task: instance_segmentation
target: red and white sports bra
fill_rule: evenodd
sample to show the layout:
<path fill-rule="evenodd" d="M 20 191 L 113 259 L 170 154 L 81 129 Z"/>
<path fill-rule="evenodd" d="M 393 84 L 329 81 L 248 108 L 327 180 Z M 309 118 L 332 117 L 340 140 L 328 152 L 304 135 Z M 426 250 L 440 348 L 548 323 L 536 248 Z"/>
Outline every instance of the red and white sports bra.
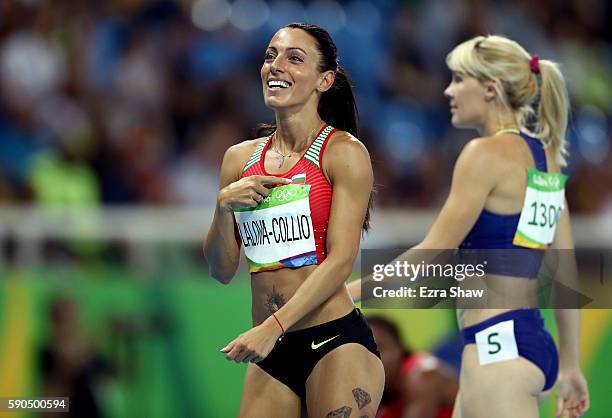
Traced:
<path fill-rule="evenodd" d="M 326 239 L 332 195 L 332 187 L 325 177 L 321 167 L 322 158 L 328 141 L 336 129 L 328 125 L 324 125 L 311 145 L 291 169 L 281 174 L 269 174 L 264 167 L 265 155 L 269 148 L 273 134 L 260 143 L 244 167 L 241 178 L 258 175 L 282 177 L 293 180 L 290 184 L 278 186 L 270 189 L 270 195 L 261 201 L 256 208 L 236 210 L 235 215 L 239 233 L 245 250 L 250 272 L 256 272 L 320 264 L 326 258 Z"/>

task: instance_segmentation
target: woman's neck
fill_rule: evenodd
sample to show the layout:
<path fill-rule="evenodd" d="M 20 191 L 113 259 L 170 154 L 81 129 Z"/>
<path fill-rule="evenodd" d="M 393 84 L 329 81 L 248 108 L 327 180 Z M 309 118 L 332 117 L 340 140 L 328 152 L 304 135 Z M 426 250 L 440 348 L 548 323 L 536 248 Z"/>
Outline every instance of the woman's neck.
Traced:
<path fill-rule="evenodd" d="M 508 129 L 520 129 L 520 127 L 516 115 L 512 112 L 502 107 L 498 107 L 490 112 L 483 125 L 478 131 L 481 136 L 494 136 L 499 132 Z"/>
<path fill-rule="evenodd" d="M 293 114 L 293 115 L 281 117 L 277 114 L 276 121 L 276 139 L 278 143 L 282 143 L 285 150 L 291 152 L 301 152 L 307 147 L 312 140 L 317 130 L 321 128 L 323 122 L 320 117 L 316 114 L 306 117 L 300 114 Z"/>

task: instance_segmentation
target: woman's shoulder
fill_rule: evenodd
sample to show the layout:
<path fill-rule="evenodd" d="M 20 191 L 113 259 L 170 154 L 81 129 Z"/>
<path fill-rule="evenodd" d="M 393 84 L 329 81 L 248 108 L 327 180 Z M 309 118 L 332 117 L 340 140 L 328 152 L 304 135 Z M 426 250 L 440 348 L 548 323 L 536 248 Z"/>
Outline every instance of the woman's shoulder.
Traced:
<path fill-rule="evenodd" d="M 333 179 L 334 173 L 346 173 L 348 169 L 354 174 L 366 176 L 371 175 L 372 170 L 370 156 L 364 144 L 354 136 L 348 132 L 340 130 L 336 130 L 328 140 L 325 151 L 322 157 L 323 168 L 329 179 Z"/>
<path fill-rule="evenodd" d="M 237 160 L 243 160 L 247 161 L 255 151 L 259 145 L 263 143 L 268 137 L 260 137 L 260 138 L 244 140 L 235 144 L 231 146 L 226 150 L 225 157 L 226 159 Z"/>
<path fill-rule="evenodd" d="M 468 178 L 472 180 L 478 180 L 497 181 L 512 172 L 516 167 L 516 159 L 508 156 L 514 152 L 511 147 L 518 148 L 514 145 L 502 142 L 499 137 L 476 137 L 465 144 L 456 162 L 454 172 L 454 178 Z"/>
<path fill-rule="evenodd" d="M 238 154 L 253 153 L 257 147 L 265 141 L 268 137 L 258 137 L 260 138 L 242 140 L 242 141 L 235 144 L 229 147 L 227 151 L 233 154 Z"/>
<path fill-rule="evenodd" d="M 512 133 L 498 135 L 484 138 L 479 138 L 476 147 L 477 148 L 493 157 L 491 162 L 502 167 L 523 168 L 533 166 L 535 157 L 529 143 L 523 136 Z M 554 160 L 554 156 L 548 161 L 549 171 L 559 171 L 558 167 Z M 544 146 L 545 153 L 551 152 Z"/>
<path fill-rule="evenodd" d="M 364 153 L 369 155 L 365 146 L 362 141 L 361 141 L 349 132 L 337 129 L 332 134 L 328 141 L 326 152 L 328 154 L 333 154 L 348 157 L 352 154 L 362 154 Z"/>
<path fill-rule="evenodd" d="M 265 141 L 267 137 L 262 137 L 260 138 L 244 140 L 229 147 L 225 153 L 222 166 L 230 172 L 235 173 L 241 172 L 243 168 L 249 160 L 259 145 Z"/>
<path fill-rule="evenodd" d="M 493 167 L 512 162 L 513 157 L 523 153 L 524 149 L 520 146 L 523 141 L 520 136 L 512 134 L 504 134 L 500 135 L 477 137 L 467 142 L 462 151 L 461 157 L 472 162 L 478 162 Z"/>

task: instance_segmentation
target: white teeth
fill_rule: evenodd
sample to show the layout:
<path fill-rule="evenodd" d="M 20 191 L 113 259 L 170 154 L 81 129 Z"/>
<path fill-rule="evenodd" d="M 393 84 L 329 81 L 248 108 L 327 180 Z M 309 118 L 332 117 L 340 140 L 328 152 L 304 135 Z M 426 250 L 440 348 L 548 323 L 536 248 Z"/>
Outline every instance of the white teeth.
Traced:
<path fill-rule="evenodd" d="M 268 85 L 270 88 L 277 87 L 283 88 L 287 88 L 291 85 L 289 83 L 281 80 L 270 80 L 268 81 Z"/>

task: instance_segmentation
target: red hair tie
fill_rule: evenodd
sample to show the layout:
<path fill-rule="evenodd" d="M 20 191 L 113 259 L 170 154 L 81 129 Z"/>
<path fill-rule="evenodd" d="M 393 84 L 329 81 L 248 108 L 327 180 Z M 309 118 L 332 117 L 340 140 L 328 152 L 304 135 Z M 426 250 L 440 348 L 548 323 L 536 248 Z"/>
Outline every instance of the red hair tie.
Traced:
<path fill-rule="evenodd" d="M 539 57 L 537 54 L 533 54 L 530 60 L 530 68 L 532 73 L 537 74 L 540 72 L 539 63 Z"/>

